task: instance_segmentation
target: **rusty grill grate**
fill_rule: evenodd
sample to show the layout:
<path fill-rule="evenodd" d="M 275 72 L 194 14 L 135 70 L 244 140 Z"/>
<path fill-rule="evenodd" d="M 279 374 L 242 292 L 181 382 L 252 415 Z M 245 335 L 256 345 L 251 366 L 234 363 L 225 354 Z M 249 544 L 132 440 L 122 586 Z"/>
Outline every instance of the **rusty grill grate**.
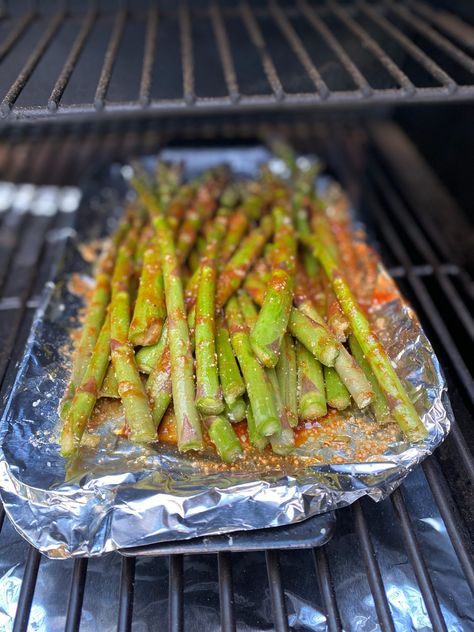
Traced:
<path fill-rule="evenodd" d="M 162 116 L 217 113 L 359 105 L 466 100 L 474 98 L 474 26 L 453 6 L 446 10 L 434 7 L 426 0 L 386 0 L 376 3 L 364 0 L 321 2 L 308 0 L 229 3 L 224 0 L 184 3 L 132 1 L 115 6 L 102 0 L 85 7 L 80 3 L 68 0 L 52 13 L 42 10 L 43 3 L 5 2 L 0 19 L 0 109 L 4 118 L 74 117 L 93 114 L 155 113 Z"/>

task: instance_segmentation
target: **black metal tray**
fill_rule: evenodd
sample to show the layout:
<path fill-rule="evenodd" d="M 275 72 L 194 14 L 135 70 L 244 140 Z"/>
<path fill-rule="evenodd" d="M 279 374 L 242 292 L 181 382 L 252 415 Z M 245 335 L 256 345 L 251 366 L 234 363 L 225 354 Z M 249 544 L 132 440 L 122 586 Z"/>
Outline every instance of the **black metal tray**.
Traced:
<path fill-rule="evenodd" d="M 173 554 L 192 554 L 207 553 L 255 551 L 282 549 L 305 549 L 322 546 L 332 538 L 335 529 L 336 519 L 334 511 L 318 515 L 293 525 L 249 531 L 240 531 L 226 534 L 195 538 L 183 541 L 167 542 L 155 545 L 123 549 L 117 552 L 127 557 L 146 557 L 161 556 Z"/>

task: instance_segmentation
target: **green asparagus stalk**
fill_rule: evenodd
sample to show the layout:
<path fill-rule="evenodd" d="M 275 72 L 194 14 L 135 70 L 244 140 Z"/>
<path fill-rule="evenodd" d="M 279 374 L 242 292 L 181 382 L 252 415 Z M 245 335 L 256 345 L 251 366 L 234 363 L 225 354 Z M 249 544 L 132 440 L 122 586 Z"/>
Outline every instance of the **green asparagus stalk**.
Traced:
<path fill-rule="evenodd" d="M 217 333 L 216 338 L 218 362 L 219 376 L 225 402 L 228 407 L 232 407 L 241 397 L 245 392 L 245 385 L 235 358 L 229 336 L 229 332 L 223 318 L 219 317 L 217 324 Z"/>
<path fill-rule="evenodd" d="M 283 338 L 282 349 L 276 370 L 284 412 L 289 423 L 290 427 L 295 427 L 298 423 L 297 381 L 297 370 L 295 346 L 291 335 L 287 333 Z"/>
<path fill-rule="evenodd" d="M 371 328 L 368 320 L 358 304 L 348 284 L 334 259 L 329 252 L 316 242 L 314 253 L 320 261 L 348 320 L 365 357 L 375 375 L 384 395 L 392 415 L 406 434 L 413 440 L 417 440 L 426 435 L 426 431 L 415 409 L 398 377 L 384 348 Z"/>
<path fill-rule="evenodd" d="M 228 229 L 219 254 L 219 267 L 222 267 L 230 258 L 240 243 L 248 228 L 249 222 L 247 215 L 240 209 L 238 209 L 230 215 L 229 220 Z"/>
<path fill-rule="evenodd" d="M 338 410 L 343 410 L 350 405 L 351 398 L 349 392 L 339 376 L 335 368 L 331 367 L 324 367 L 324 378 L 326 389 L 326 399 L 329 406 Z"/>
<path fill-rule="evenodd" d="M 231 423 L 236 423 L 242 421 L 246 416 L 246 404 L 243 398 L 239 397 L 233 404 L 225 406 L 225 414 Z"/>
<path fill-rule="evenodd" d="M 200 264 L 200 277 L 197 296 L 195 324 L 196 368 L 196 404 L 202 415 L 218 415 L 223 411 L 224 405 L 219 381 L 216 349 L 215 298 L 217 267 L 217 256 L 218 248 L 227 224 L 227 219 L 223 216 L 218 216 L 215 223 L 216 225 L 210 237 Z"/>
<path fill-rule="evenodd" d="M 129 338 L 134 346 L 147 346 L 155 344 L 159 341 L 166 313 L 163 277 L 160 262 L 159 247 L 158 243 L 153 243 L 151 248 L 145 250 L 139 288 L 129 333 Z"/>
<path fill-rule="evenodd" d="M 120 397 L 118 390 L 118 385 L 113 368 L 112 364 L 110 362 L 99 392 L 99 397 L 119 399 Z"/>
<path fill-rule="evenodd" d="M 266 243 L 271 236 L 273 229 L 273 222 L 270 216 L 265 216 L 258 227 L 251 231 L 244 241 L 224 267 L 219 276 L 217 287 L 216 304 L 218 308 L 222 308 L 235 291 L 241 286 L 246 274 L 260 255 Z"/>
<path fill-rule="evenodd" d="M 270 280 L 263 304 L 259 313 L 257 321 L 252 329 L 250 338 L 253 350 L 261 362 L 268 367 L 275 367 L 278 361 L 282 340 L 288 325 L 291 310 L 295 268 L 296 240 L 294 229 L 288 213 L 282 207 L 274 207 L 273 216 L 275 229 L 274 244 L 271 255 L 272 267 Z"/>
<path fill-rule="evenodd" d="M 233 348 L 239 362 L 244 378 L 248 395 L 254 416 L 256 427 L 259 433 L 268 436 L 272 435 L 281 430 L 281 423 L 279 419 L 272 388 L 264 369 L 255 357 L 250 346 L 249 334 L 242 315 L 236 297 L 231 297 L 227 303 L 226 310 L 226 318 L 229 328 Z"/>
<path fill-rule="evenodd" d="M 129 438 L 132 442 L 145 443 L 157 440 L 156 433 L 147 397 L 138 371 L 132 346 L 128 340 L 128 333 L 130 322 L 130 297 L 127 291 L 120 289 L 113 294 L 111 305 L 111 339 L 110 343 L 112 362 L 125 415 L 125 421 L 130 433 Z"/>
<path fill-rule="evenodd" d="M 307 348 L 314 356 L 318 360 L 326 366 L 333 366 L 340 351 L 340 347 L 334 337 L 324 324 L 306 316 L 303 312 L 296 308 L 292 308 L 288 326 L 289 332 Z"/>
<path fill-rule="evenodd" d="M 239 305 L 240 310 L 244 319 L 245 323 L 250 331 L 254 326 L 258 319 L 258 311 L 255 304 L 248 294 L 244 291 L 239 290 L 237 293 L 237 298 Z"/>
<path fill-rule="evenodd" d="M 213 442 L 220 457 L 224 462 L 229 463 L 233 462 L 242 455 L 242 446 L 230 422 L 222 415 L 209 417 L 205 421 L 210 439 Z"/>
<path fill-rule="evenodd" d="M 184 304 L 183 290 L 180 277 L 179 266 L 172 235 L 164 218 L 157 216 L 154 221 L 157 239 L 161 246 L 161 259 L 164 279 L 166 306 L 168 315 L 168 335 L 170 351 L 172 391 L 177 426 L 178 446 L 181 451 L 186 451 L 192 449 L 199 449 L 203 448 L 202 432 L 195 402 L 195 392 L 193 374 L 193 364 L 190 339 Z"/>
<path fill-rule="evenodd" d="M 71 456 L 78 447 L 96 402 L 99 391 L 106 373 L 109 362 L 110 336 L 110 317 L 107 316 L 98 337 L 89 362 L 80 382 L 75 391 L 61 435 L 61 454 L 66 457 Z"/>
<path fill-rule="evenodd" d="M 143 347 L 136 352 L 136 359 L 137 365 L 141 373 L 150 374 L 153 369 L 159 362 L 164 350 L 165 346 L 167 343 L 167 331 L 168 329 L 167 320 L 165 320 L 159 341 L 153 345 Z"/>
<path fill-rule="evenodd" d="M 188 210 L 177 236 L 176 247 L 177 256 L 181 264 L 185 262 L 195 243 L 200 229 L 214 214 L 218 207 L 218 198 L 223 186 L 223 182 L 214 176 L 211 172 L 206 176 L 202 185 L 198 188 L 194 203 Z"/>
<path fill-rule="evenodd" d="M 341 346 L 329 330 L 324 321 L 317 313 L 311 313 L 308 317 L 301 308 L 292 307 L 288 324 L 288 329 L 290 333 L 310 350 L 320 362 L 327 366 L 333 366 L 338 355 Z M 263 300 L 262 283 L 258 278 L 252 277 L 252 282 L 246 283 L 246 289 L 256 303 L 261 305 Z"/>
<path fill-rule="evenodd" d="M 342 344 L 336 341 L 338 350 L 338 354 L 334 362 L 334 367 L 342 382 L 354 399 L 358 407 L 362 409 L 370 403 L 373 395 L 373 391 L 364 373 L 353 358 Z M 317 310 L 305 294 L 304 289 L 300 289 L 299 293 L 294 294 L 299 304 L 298 309 L 315 322 L 325 329 L 328 335 L 335 339 L 324 321 Z"/>
<path fill-rule="evenodd" d="M 119 225 L 112 237 L 110 244 L 99 261 L 95 279 L 95 287 L 89 302 L 82 327 L 80 339 L 76 348 L 70 381 L 66 394 L 61 403 L 60 410 L 61 419 L 65 420 L 69 411 L 71 401 L 74 395 L 76 388 L 81 382 L 105 319 L 107 307 L 110 300 L 112 276 L 119 246 L 130 229 L 130 223 L 125 218 Z"/>
<path fill-rule="evenodd" d="M 392 420 L 389 408 L 383 392 L 371 368 L 364 355 L 360 345 L 354 335 L 349 336 L 349 344 L 352 354 L 363 371 L 372 388 L 374 394 L 371 403 L 371 407 L 377 421 L 381 424 L 390 423 Z"/>
<path fill-rule="evenodd" d="M 296 348 L 298 376 L 298 410 L 300 418 L 312 420 L 327 415 L 327 410 L 323 372 L 321 363 L 309 352 L 305 346 L 297 342 Z"/>
<path fill-rule="evenodd" d="M 280 455 L 288 455 L 293 451 L 295 444 L 294 434 L 289 422 L 280 392 L 278 377 L 274 368 L 269 368 L 267 371 L 268 377 L 273 389 L 275 400 L 281 423 L 281 430 L 270 437 L 270 441 L 273 452 Z"/>
<path fill-rule="evenodd" d="M 163 348 L 163 352 L 158 362 L 150 373 L 146 382 L 146 391 L 148 395 L 154 423 L 156 428 L 158 427 L 171 401 L 172 394 L 170 348 L 167 342 L 168 335 L 164 333 L 165 339 Z"/>
<path fill-rule="evenodd" d="M 246 415 L 247 423 L 247 429 L 249 437 L 250 443 L 256 448 L 262 452 L 269 443 L 269 437 L 259 433 L 256 427 L 254 415 L 250 404 L 248 404 L 247 409 Z"/>

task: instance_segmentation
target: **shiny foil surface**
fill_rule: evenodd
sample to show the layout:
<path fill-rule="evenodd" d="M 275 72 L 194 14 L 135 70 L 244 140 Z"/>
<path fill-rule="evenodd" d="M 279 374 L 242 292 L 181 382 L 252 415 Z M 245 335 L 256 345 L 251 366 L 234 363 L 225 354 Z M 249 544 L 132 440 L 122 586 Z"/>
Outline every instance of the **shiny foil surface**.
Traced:
<path fill-rule="evenodd" d="M 212 452 L 193 456 L 179 454 L 175 447 L 161 443 L 149 448 L 133 445 L 117 434 L 121 424 L 119 413 L 91 427 L 78 457 L 69 463 L 59 455 L 58 439 L 60 426 L 57 409 L 68 380 L 72 345 L 70 329 L 80 326 L 78 315 L 83 300 L 71 290 L 71 279 L 79 274 L 84 282 L 90 281 L 91 265 L 82 257 L 81 242 L 95 233 L 90 231 L 91 223 L 103 222 L 102 230 L 119 211 L 126 189 L 122 176 L 128 170 L 113 166 L 109 175 L 109 198 L 88 199 L 90 223 L 66 244 L 55 282 L 47 285 L 1 423 L 0 482 L 4 506 L 17 531 L 49 557 L 94 556 L 113 550 L 205 535 L 286 525 L 351 503 L 365 494 L 378 501 L 386 497 L 447 435 L 452 417 L 443 376 L 437 359 L 412 309 L 405 302 L 379 262 L 374 287 L 376 296 L 383 297 L 371 311 L 372 320 L 429 434 L 418 444 L 408 444 L 394 424 L 380 429 L 374 420 L 353 408 L 341 417 L 334 442 L 324 440 L 324 433 L 309 437 L 293 459 L 272 459 L 263 464 L 248 460 L 233 468 L 223 466 Z M 165 159 L 186 159 L 190 176 L 215 163 L 228 162 L 241 176 L 255 175 L 259 163 L 269 158 L 265 150 L 259 149 L 171 151 L 165 152 Z M 370 435 L 370 456 L 359 461 Z"/>

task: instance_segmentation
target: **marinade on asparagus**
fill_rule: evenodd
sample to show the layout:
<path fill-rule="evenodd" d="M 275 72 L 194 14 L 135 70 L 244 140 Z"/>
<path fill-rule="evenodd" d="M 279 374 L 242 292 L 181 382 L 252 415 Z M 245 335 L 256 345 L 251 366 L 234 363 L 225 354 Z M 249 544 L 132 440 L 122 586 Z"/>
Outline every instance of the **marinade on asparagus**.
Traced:
<path fill-rule="evenodd" d="M 60 452 L 69 458 L 77 452 L 98 399 L 105 397 L 122 400 L 126 430 L 120 434 L 137 443 L 154 443 L 161 437 L 163 424 L 172 424 L 179 451 L 214 449 L 223 462 L 232 463 L 249 449 L 287 455 L 295 452 L 298 427 L 309 421 L 324 425 L 327 413 L 345 415 L 359 409 L 371 412 L 378 423 L 396 422 L 411 440 L 423 437 L 424 427 L 369 319 L 367 296 L 362 307 L 358 302 L 361 264 L 352 242 L 348 204 L 317 196 L 314 185 L 317 167 L 302 167 L 289 149 L 281 154 L 288 165 L 287 174 L 278 178 L 266 165 L 257 181 L 234 180 L 227 168 L 215 168 L 188 182 L 182 182 L 183 168 L 160 163 L 152 179 L 140 172 L 132 181 L 139 203 L 130 206 L 98 261 L 95 279 L 77 345 L 70 381 L 59 410 L 63 423 Z M 248 439 L 241 442 L 243 423 Z"/>

